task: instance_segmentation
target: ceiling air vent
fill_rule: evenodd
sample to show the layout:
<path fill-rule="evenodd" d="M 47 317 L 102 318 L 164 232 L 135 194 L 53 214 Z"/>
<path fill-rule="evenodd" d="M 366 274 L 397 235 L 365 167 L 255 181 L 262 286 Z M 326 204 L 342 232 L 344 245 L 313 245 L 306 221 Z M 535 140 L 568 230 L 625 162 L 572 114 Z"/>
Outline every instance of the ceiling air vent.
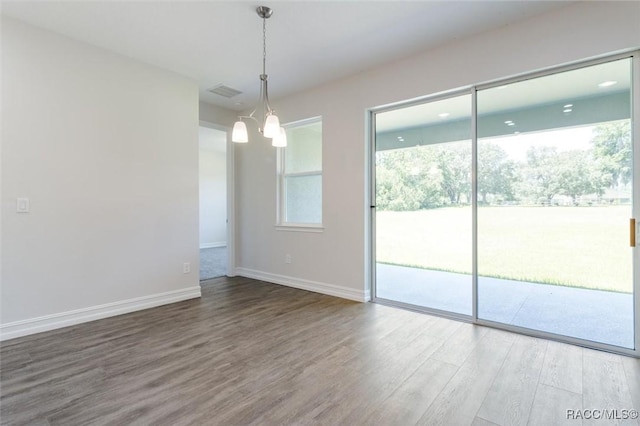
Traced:
<path fill-rule="evenodd" d="M 221 84 L 209 89 L 209 92 L 222 96 L 226 98 L 231 98 L 242 93 L 241 91 L 232 88 L 222 84 Z"/>

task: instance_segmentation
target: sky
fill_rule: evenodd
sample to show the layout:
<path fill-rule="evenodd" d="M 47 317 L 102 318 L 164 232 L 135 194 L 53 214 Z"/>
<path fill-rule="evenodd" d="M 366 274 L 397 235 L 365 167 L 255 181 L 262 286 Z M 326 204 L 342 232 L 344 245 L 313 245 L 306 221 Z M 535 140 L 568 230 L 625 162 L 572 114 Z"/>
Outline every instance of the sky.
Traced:
<path fill-rule="evenodd" d="M 589 149 L 591 146 L 592 132 L 595 126 L 584 126 L 573 128 L 556 130 L 506 136 L 495 138 L 488 138 L 482 139 L 478 142 L 490 142 L 500 146 L 505 150 L 510 159 L 520 162 L 526 162 L 526 151 L 531 147 L 551 146 L 556 147 L 558 151 L 581 150 Z"/>

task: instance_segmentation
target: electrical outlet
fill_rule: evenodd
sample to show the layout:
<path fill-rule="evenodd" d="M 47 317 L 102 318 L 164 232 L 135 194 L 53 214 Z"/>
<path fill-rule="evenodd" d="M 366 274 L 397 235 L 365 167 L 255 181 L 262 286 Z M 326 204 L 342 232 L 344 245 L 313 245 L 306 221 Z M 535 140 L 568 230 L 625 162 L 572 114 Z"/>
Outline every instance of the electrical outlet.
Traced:
<path fill-rule="evenodd" d="M 16 211 L 19 213 L 29 213 L 29 199 L 27 198 L 17 198 L 17 204 Z"/>
<path fill-rule="evenodd" d="M 190 273 L 191 271 L 191 267 L 189 262 L 185 262 L 183 265 L 183 273 L 186 274 Z"/>
<path fill-rule="evenodd" d="M 292 263 L 292 259 L 290 254 L 286 254 L 285 257 L 285 262 L 286 264 L 290 264 Z"/>

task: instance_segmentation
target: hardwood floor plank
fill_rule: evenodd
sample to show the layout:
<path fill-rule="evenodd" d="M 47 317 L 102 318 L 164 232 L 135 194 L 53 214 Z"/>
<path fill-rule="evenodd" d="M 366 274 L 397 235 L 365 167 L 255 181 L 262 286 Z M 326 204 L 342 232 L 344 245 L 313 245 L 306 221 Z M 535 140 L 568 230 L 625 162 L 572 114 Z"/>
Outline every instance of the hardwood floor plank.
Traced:
<path fill-rule="evenodd" d="M 452 335 L 461 327 L 465 324 L 464 323 L 450 320 L 445 318 L 437 317 L 432 317 L 433 319 L 432 323 L 424 330 L 424 333 L 437 338 L 446 340 Z"/>
<path fill-rule="evenodd" d="M 514 340 L 508 338 L 502 333 L 493 330 L 489 330 L 443 390 L 427 409 L 426 413 L 419 419 L 418 424 L 423 425 L 467 425 L 472 423 L 497 373 L 500 369 Z"/>
<path fill-rule="evenodd" d="M 342 408 L 338 411 L 332 411 L 331 415 L 322 418 L 323 422 L 335 424 L 359 424 L 400 387 L 403 382 L 414 375 L 416 370 L 442 345 L 442 341 L 431 336 L 421 334 L 411 339 L 407 339 L 405 347 L 392 347 L 388 350 L 384 350 L 379 356 L 373 357 L 367 367 L 361 371 L 362 375 L 361 379 L 350 388 L 343 389 L 334 399 L 335 404 Z M 344 405 L 342 401 L 354 399 L 355 403 L 351 404 L 353 408 Z"/>
<path fill-rule="evenodd" d="M 427 360 L 385 400 L 377 406 L 367 418 L 364 424 L 387 425 L 415 425 L 429 406 L 458 370 L 457 366 L 436 360 Z"/>
<path fill-rule="evenodd" d="M 579 347 L 551 341 L 549 341 L 540 379 L 540 383 L 546 385 L 554 387 L 578 394 L 582 394 L 582 381 L 583 349 Z"/>
<path fill-rule="evenodd" d="M 630 393 L 634 408 L 640 412 L 640 358 L 623 357 L 621 361 L 625 372 Z"/>
<path fill-rule="evenodd" d="M 567 408 L 628 407 L 638 402 L 639 364 L 633 359 L 520 336 L 514 334 L 376 304 L 364 304 L 244 278 L 212 279 L 202 286 L 202 298 L 182 302 L 7 341 L 0 344 L 0 424 L 5 425 L 209 425 L 358 425 L 417 424 L 478 425 L 515 423 L 527 418 L 527 405 L 532 406 L 528 417 L 530 424 L 554 424 Z M 578 389 L 584 395 L 584 407 L 579 393 L 567 392 Z M 537 370 L 540 374 L 537 389 L 534 378 Z"/>
<path fill-rule="evenodd" d="M 426 335 L 408 333 L 404 330 L 397 329 L 397 336 L 389 335 L 385 339 L 370 347 L 368 351 L 359 353 L 359 356 L 341 365 L 341 370 L 338 377 L 329 376 L 328 381 L 341 383 L 322 404 L 318 404 L 310 413 L 299 413 L 298 420 L 304 422 L 330 424 L 359 424 L 406 379 L 441 345 L 442 341 Z M 318 370 L 318 375 L 314 382 L 321 384 L 327 381 L 326 373 Z"/>
<path fill-rule="evenodd" d="M 517 336 L 500 370 L 497 374 L 478 412 L 478 416 L 499 425 L 526 425 L 534 398 L 548 342 L 544 340 L 525 336 Z"/>
<path fill-rule="evenodd" d="M 476 416 L 471 424 L 471 426 L 499 426 L 489 421 Z"/>
<path fill-rule="evenodd" d="M 33 361 L 26 349 L 18 345 L 12 344 L 10 340 L 8 345 L 4 347 L 1 353 L 2 357 L 0 364 L 0 379 L 5 380 L 11 376 L 13 371 L 21 369 L 27 366 Z"/>
<path fill-rule="evenodd" d="M 633 408 L 630 392 L 621 358 L 615 355 L 596 351 L 585 351 L 583 358 L 583 409 L 588 410 L 629 410 Z M 639 425 L 637 419 L 613 420 L 607 424 Z M 597 424 L 602 424 L 602 419 L 591 418 L 583 421 L 584 425 Z"/>
<path fill-rule="evenodd" d="M 444 344 L 432 356 L 433 359 L 449 363 L 457 366 L 461 366 L 469 355 L 487 332 L 488 328 L 471 324 L 461 324 L 452 335 L 448 336 Z"/>
<path fill-rule="evenodd" d="M 529 418 L 529 425 L 533 426 L 582 425 L 582 420 L 576 413 L 583 409 L 582 395 L 544 384 L 539 384 L 537 390 Z"/>

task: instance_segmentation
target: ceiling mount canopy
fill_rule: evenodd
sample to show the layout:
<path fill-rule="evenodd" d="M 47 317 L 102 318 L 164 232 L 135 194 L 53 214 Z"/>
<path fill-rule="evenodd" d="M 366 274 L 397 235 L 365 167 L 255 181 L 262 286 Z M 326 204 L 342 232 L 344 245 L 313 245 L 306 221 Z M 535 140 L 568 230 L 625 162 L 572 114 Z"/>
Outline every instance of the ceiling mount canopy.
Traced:
<path fill-rule="evenodd" d="M 259 6 L 256 11 L 257 11 L 258 16 L 263 19 L 267 19 L 271 17 L 273 13 L 272 9 L 266 6 Z"/>
<path fill-rule="evenodd" d="M 283 147 L 287 144 L 285 131 L 280 125 L 280 121 L 270 104 L 268 94 L 268 77 L 266 73 L 266 20 L 272 16 L 273 10 L 266 6 L 259 6 L 256 10 L 257 14 L 263 21 L 263 43 L 262 74 L 259 75 L 260 83 L 260 95 L 259 102 L 251 113 L 247 116 L 239 116 L 239 120 L 235 123 L 232 132 L 232 141 L 238 143 L 248 143 L 248 133 L 246 123 L 242 120 L 247 119 L 252 119 L 258 126 L 258 131 L 266 138 L 272 139 L 272 145 L 276 147 Z M 261 109 L 260 121 L 254 116 L 259 109 Z"/>

